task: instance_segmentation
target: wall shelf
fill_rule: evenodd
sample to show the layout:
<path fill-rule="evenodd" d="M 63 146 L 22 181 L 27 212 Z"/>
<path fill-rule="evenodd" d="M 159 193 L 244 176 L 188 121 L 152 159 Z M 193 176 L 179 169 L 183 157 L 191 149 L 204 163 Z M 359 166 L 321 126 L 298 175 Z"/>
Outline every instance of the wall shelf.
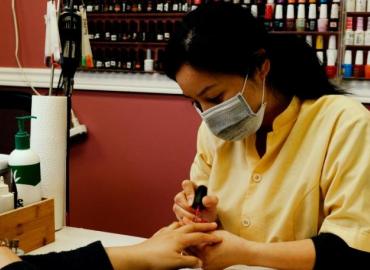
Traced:
<path fill-rule="evenodd" d="M 139 18 L 159 18 L 163 17 L 165 18 L 169 17 L 174 18 L 179 18 L 183 17 L 186 13 L 179 13 L 181 12 L 175 13 L 171 12 L 155 13 L 148 13 L 133 12 L 129 13 L 87 13 L 87 17 L 90 18 L 118 18 L 122 19 L 126 18 L 130 18 L 134 19 Z"/>
<path fill-rule="evenodd" d="M 304 31 L 300 32 L 296 31 L 270 31 L 269 33 L 273 34 L 282 35 L 321 35 L 325 36 L 332 35 L 338 35 L 341 33 L 338 31 L 329 31 L 325 32 L 311 31 Z"/>
<path fill-rule="evenodd" d="M 167 43 L 165 42 L 153 42 L 135 41 L 104 41 L 94 40 L 90 40 L 90 41 L 92 45 L 111 46 L 118 46 L 122 45 L 135 46 L 155 47 L 162 47 L 166 46 Z"/>

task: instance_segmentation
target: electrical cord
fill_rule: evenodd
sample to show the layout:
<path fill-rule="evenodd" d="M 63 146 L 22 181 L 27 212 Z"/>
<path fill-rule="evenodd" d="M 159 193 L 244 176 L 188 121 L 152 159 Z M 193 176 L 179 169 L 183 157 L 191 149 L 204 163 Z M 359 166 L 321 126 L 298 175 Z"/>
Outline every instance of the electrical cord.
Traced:
<path fill-rule="evenodd" d="M 17 19 L 15 5 L 15 0 L 12 0 L 12 11 L 13 19 L 15 34 L 15 56 L 18 67 L 20 70 L 23 76 L 24 80 L 33 91 L 36 95 L 40 95 L 40 94 L 33 86 L 31 82 L 28 78 L 24 71 L 19 59 L 18 53 L 19 47 L 19 36 Z"/>

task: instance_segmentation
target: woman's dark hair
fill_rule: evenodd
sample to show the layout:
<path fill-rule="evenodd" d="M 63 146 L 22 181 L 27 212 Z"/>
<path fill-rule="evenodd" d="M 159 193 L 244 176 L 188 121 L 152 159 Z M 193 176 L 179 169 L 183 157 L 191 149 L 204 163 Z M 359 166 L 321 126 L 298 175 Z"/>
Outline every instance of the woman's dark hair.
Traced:
<path fill-rule="evenodd" d="M 174 80 L 177 73 L 183 64 L 188 64 L 197 70 L 218 73 L 239 75 L 243 77 L 247 74 L 253 75 L 257 68 L 260 68 L 265 59 L 269 59 L 271 64 L 269 73 L 267 77 L 267 83 L 275 90 L 287 97 L 297 96 L 301 99 L 315 99 L 328 94 L 341 94 L 345 93 L 330 83 L 323 68 L 318 59 L 314 50 L 303 39 L 293 35 L 286 35 L 268 34 L 260 21 L 253 17 L 249 11 L 239 6 L 229 3 L 213 3 L 202 5 L 185 16 L 182 21 L 176 25 L 175 31 L 166 48 L 164 66 L 167 76 Z"/>

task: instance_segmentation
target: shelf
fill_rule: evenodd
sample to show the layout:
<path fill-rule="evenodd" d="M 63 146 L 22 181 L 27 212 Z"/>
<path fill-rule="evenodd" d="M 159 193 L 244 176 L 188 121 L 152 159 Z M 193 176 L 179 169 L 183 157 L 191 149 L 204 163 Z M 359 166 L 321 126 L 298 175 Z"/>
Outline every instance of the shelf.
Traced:
<path fill-rule="evenodd" d="M 354 50 L 370 50 L 370 45 L 345 45 L 345 49 Z"/>
<path fill-rule="evenodd" d="M 346 15 L 349 16 L 370 16 L 370 12 L 346 12 Z"/>
<path fill-rule="evenodd" d="M 326 35 L 338 35 L 341 33 L 338 31 L 319 32 L 317 31 L 304 31 L 300 32 L 294 31 L 272 31 L 268 32 L 271 34 L 282 35 Z"/>
<path fill-rule="evenodd" d="M 91 45 L 111 46 L 123 45 L 134 46 L 144 46 L 163 47 L 167 45 L 167 42 L 152 42 L 134 41 L 98 41 L 90 40 Z"/>
<path fill-rule="evenodd" d="M 175 13 L 171 12 L 165 13 L 166 12 L 160 13 L 138 13 L 140 12 L 135 13 L 131 12 L 132 13 L 87 13 L 87 17 L 90 18 L 107 18 L 105 17 L 114 18 L 120 17 L 127 18 L 151 18 L 166 17 L 170 17 L 179 18 L 183 17 L 186 13 Z"/>
<path fill-rule="evenodd" d="M 360 77 L 361 78 L 354 77 L 350 77 L 348 78 L 341 78 L 344 80 L 349 81 L 353 80 L 362 81 L 370 81 L 370 78 Z"/>
<path fill-rule="evenodd" d="M 98 68 L 78 68 L 77 70 L 81 72 L 89 72 L 108 73 L 120 73 L 139 74 L 164 74 L 164 72 L 162 71 L 160 71 L 146 72 L 142 70 L 138 70 L 132 69 L 134 70 L 122 69 L 118 69 Z"/>

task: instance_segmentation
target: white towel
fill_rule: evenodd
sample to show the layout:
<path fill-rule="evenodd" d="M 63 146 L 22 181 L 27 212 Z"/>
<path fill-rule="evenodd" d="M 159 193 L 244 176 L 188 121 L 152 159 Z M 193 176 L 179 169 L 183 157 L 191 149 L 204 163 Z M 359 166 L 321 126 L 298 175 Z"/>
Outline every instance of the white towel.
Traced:
<path fill-rule="evenodd" d="M 45 64 L 50 67 L 52 63 L 59 62 L 60 58 L 61 48 L 59 33 L 57 16 L 57 12 L 53 1 L 47 1 L 47 12 L 45 16 L 46 31 L 45 38 Z"/>

